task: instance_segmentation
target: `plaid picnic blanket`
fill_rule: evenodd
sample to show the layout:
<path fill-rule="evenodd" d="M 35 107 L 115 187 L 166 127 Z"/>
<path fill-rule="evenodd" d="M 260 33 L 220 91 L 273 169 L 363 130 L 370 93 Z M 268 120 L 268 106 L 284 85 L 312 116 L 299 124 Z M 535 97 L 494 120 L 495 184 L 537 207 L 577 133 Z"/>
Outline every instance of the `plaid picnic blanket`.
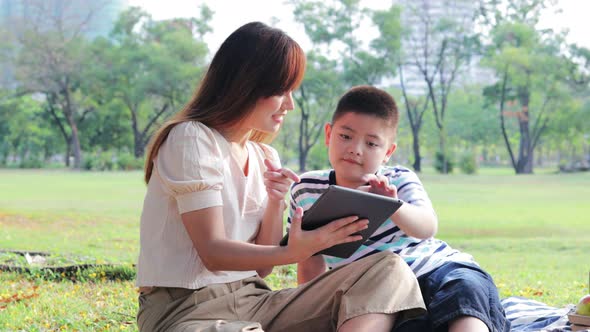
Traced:
<path fill-rule="evenodd" d="M 569 305 L 563 308 L 556 308 L 537 301 L 520 297 L 508 297 L 501 301 L 507 317 L 511 323 L 511 332 L 553 332 L 572 331 L 567 315 L 574 307 L 574 305 Z"/>

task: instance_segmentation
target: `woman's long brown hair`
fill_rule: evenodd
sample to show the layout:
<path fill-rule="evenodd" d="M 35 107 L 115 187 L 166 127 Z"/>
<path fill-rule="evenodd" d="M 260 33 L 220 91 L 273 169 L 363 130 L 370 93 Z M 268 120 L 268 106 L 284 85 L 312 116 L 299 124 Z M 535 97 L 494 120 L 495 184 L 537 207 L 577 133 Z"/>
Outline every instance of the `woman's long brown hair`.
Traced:
<path fill-rule="evenodd" d="M 305 54 L 299 45 L 282 31 L 259 22 L 253 22 L 244 25 L 235 31 L 224 41 L 215 55 L 202 81 L 191 99 L 180 112 L 176 114 L 157 131 L 152 138 L 147 151 L 144 180 L 148 183 L 153 170 L 153 162 L 161 146 L 174 126 L 185 121 L 198 121 L 210 127 L 217 128 L 229 127 L 236 124 L 251 113 L 257 101 L 261 98 L 284 94 L 297 88 L 302 81 L 306 63 Z M 254 131 L 249 139 L 260 142 L 269 142 L 270 134 Z"/>

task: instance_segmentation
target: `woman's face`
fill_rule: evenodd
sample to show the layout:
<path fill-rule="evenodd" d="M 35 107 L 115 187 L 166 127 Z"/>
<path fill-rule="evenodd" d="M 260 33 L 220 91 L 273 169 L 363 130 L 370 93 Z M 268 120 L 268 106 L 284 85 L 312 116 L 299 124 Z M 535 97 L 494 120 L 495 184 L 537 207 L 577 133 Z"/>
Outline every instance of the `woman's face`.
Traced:
<path fill-rule="evenodd" d="M 282 95 L 273 96 L 259 99 L 256 104 L 253 111 L 242 124 L 249 129 L 257 130 L 268 133 L 274 133 L 278 131 L 282 123 L 287 112 L 294 109 L 294 103 L 291 90 L 290 91 Z"/>

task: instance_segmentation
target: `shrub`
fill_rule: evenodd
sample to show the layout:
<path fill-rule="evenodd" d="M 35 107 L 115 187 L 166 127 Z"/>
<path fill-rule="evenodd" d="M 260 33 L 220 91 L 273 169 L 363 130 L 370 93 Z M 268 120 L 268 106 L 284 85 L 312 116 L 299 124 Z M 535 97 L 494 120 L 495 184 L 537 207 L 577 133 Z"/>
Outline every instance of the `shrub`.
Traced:
<path fill-rule="evenodd" d="M 111 153 L 107 152 L 94 152 L 96 153 L 86 154 L 83 160 L 82 167 L 86 170 L 100 171 L 113 170 L 115 165 Z"/>
<path fill-rule="evenodd" d="M 120 153 L 117 157 L 117 163 L 118 169 L 123 170 L 133 170 L 142 169 L 144 164 L 143 159 L 141 158 L 135 158 L 133 154 L 126 152 L 122 152 L 124 153 Z"/>
<path fill-rule="evenodd" d="M 39 159 L 31 157 L 29 158 L 23 159 L 19 165 L 19 168 L 27 169 L 38 168 L 42 168 L 44 165 L 43 161 Z"/>
<path fill-rule="evenodd" d="M 94 156 L 90 154 L 86 154 L 83 159 L 82 166 L 83 169 L 86 170 L 92 170 L 97 162 L 95 156 Z"/>
<path fill-rule="evenodd" d="M 459 167 L 464 174 L 475 174 L 477 170 L 477 164 L 475 154 L 472 152 L 466 152 L 462 154 L 462 155 L 459 162 Z"/>
<path fill-rule="evenodd" d="M 445 159 L 443 158 L 444 154 L 443 153 L 439 151 L 440 152 L 436 152 L 435 157 L 434 166 L 436 170 L 440 173 L 444 173 L 443 160 Z M 447 154 L 446 157 L 446 165 L 447 173 L 452 173 L 453 169 L 453 163 L 451 159 L 451 156 Z"/>
<path fill-rule="evenodd" d="M 100 162 L 98 166 L 97 170 L 105 171 L 109 170 L 109 171 L 114 169 L 115 163 L 113 160 L 112 154 L 108 152 L 104 151 L 106 152 L 101 152 L 99 155 L 99 160 Z"/>

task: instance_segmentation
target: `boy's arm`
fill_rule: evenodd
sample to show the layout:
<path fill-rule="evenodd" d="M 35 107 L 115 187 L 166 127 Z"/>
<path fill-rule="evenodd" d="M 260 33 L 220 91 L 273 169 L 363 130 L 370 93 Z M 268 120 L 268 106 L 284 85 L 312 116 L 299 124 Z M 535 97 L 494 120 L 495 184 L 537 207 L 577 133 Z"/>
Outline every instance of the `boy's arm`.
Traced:
<path fill-rule="evenodd" d="M 406 198 L 404 203 L 390 218 L 403 232 L 412 237 L 422 239 L 426 239 L 434 236 L 438 229 L 438 220 L 434 211 L 430 206 L 429 200 L 418 178 L 414 175 L 415 179 L 407 179 L 406 183 L 413 186 L 420 186 L 422 194 L 413 198 L 417 201 L 429 202 L 425 205 L 418 205 L 407 199 L 407 197 L 398 197 L 397 187 L 385 176 L 381 175 L 368 174 L 363 178 L 368 182 L 367 186 L 358 187 L 361 190 L 367 191 L 386 196 L 403 199 Z M 404 190 L 412 190 L 409 186 Z"/>
<path fill-rule="evenodd" d="M 404 203 L 391 217 L 392 221 L 405 233 L 410 236 L 421 239 L 426 239 L 432 237 L 437 233 L 438 225 L 438 221 L 436 216 L 431 209 L 421 206 L 414 205 L 409 203 Z"/>
<path fill-rule="evenodd" d="M 297 280 L 299 285 L 307 282 L 320 275 L 326 271 L 326 265 L 324 260 L 323 255 L 316 255 L 309 258 L 303 261 L 298 263 L 297 268 Z"/>

